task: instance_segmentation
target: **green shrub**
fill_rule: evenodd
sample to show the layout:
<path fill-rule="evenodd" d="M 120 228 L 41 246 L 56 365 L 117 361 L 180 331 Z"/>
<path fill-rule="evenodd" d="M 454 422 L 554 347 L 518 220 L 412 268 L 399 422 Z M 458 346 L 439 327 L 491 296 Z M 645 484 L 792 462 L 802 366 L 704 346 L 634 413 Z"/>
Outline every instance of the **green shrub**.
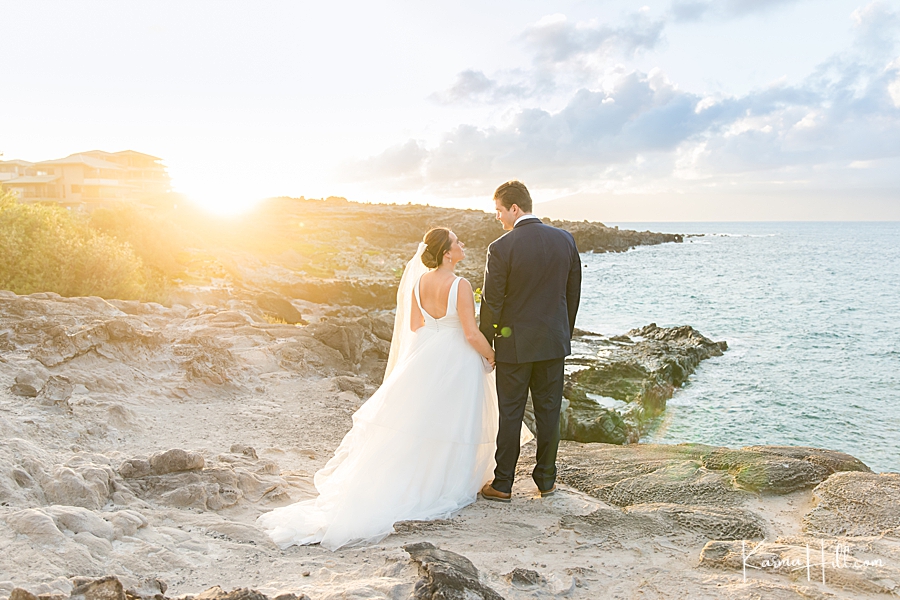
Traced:
<path fill-rule="evenodd" d="M 106 298 L 145 299 L 150 291 L 146 285 L 145 268 L 130 246 L 91 228 L 86 220 L 57 205 L 21 204 L 8 194 L 0 192 L 0 288 L 23 294 L 50 291 L 65 296 L 100 296 Z"/>
<path fill-rule="evenodd" d="M 185 242 L 188 235 L 179 225 L 157 212 L 152 212 L 130 204 L 124 204 L 119 206 L 95 209 L 90 216 L 90 225 L 98 231 L 130 245 L 136 255 L 140 258 L 144 265 L 167 279 L 183 276 L 185 268 L 184 260 Z"/>

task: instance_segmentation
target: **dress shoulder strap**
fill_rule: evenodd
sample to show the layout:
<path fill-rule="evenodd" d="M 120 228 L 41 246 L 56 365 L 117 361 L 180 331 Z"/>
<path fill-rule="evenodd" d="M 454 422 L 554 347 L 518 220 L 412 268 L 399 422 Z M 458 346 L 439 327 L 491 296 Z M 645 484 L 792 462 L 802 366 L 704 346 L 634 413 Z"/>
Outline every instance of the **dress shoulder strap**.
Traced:
<path fill-rule="evenodd" d="M 420 275 L 414 287 L 414 293 L 417 304 L 421 312 L 422 309 L 421 307 L 420 292 L 420 286 L 422 275 Z"/>
<path fill-rule="evenodd" d="M 448 297 L 448 303 L 447 314 L 459 312 L 457 310 L 458 291 L 459 283 L 462 278 L 463 277 L 457 276 L 453 283 L 451 285 L 450 291 Z"/>

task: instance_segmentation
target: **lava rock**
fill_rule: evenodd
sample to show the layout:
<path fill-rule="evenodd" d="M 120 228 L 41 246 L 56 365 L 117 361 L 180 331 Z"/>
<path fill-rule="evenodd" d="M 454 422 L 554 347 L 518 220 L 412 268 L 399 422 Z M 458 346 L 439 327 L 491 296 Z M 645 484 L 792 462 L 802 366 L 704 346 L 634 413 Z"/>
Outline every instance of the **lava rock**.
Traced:
<path fill-rule="evenodd" d="M 196 600 L 268 600 L 268 597 L 260 592 L 247 588 L 241 588 L 235 589 L 229 592 L 225 592 L 220 586 L 214 586 L 202 592 L 193 598 Z"/>
<path fill-rule="evenodd" d="M 765 535 L 765 525 L 763 519 L 751 511 L 735 507 L 722 507 L 660 503 L 647 503 L 619 509 L 610 507 L 600 508 L 586 515 L 564 515 L 559 524 L 565 528 L 579 530 L 587 528 L 598 534 L 611 535 L 625 539 L 663 537 L 671 537 L 687 533 L 702 539 L 739 540 L 763 539 Z"/>
<path fill-rule="evenodd" d="M 52 468 L 45 478 L 40 482 L 46 499 L 53 504 L 83 507 L 92 510 L 98 510 L 105 505 L 110 495 L 115 473 L 108 466 L 89 463 L 69 466 L 65 465 L 57 465 Z"/>
<path fill-rule="evenodd" d="M 119 579 L 113 576 L 108 576 L 85 583 L 74 588 L 70 596 L 71 600 L 126 600 L 125 591 L 122 584 Z"/>
<path fill-rule="evenodd" d="M 281 320 L 289 324 L 307 324 L 302 315 L 290 301 L 283 297 L 272 293 L 266 293 L 256 297 L 256 304 L 263 312 L 270 316 Z"/>
<path fill-rule="evenodd" d="M 802 518 L 805 530 L 813 533 L 834 536 L 871 536 L 888 535 L 900 538 L 900 473 L 839 472 L 831 476 L 812 491 L 816 506 Z"/>
<path fill-rule="evenodd" d="M 340 352 L 342 356 L 353 364 L 359 364 L 362 357 L 362 344 L 366 331 L 362 325 L 348 321 L 341 323 L 321 322 L 309 326 L 309 330 L 315 339 Z"/>
<path fill-rule="evenodd" d="M 120 465 L 118 471 L 121 476 L 125 478 L 133 478 L 144 477 L 152 473 L 152 468 L 150 462 L 147 460 L 134 458 L 126 460 Z"/>
<path fill-rule="evenodd" d="M 641 433 L 665 410 L 667 401 L 695 370 L 703 360 L 720 355 L 727 349 L 727 342 L 713 342 L 689 326 L 666 328 L 652 324 L 629 331 L 627 336 L 605 337 L 578 329 L 573 340 L 573 355 L 567 359 L 567 366 L 580 368 L 567 370 L 563 394 L 570 404 L 561 413 L 560 428 L 561 438 L 576 441 L 624 444 L 638 441 Z M 591 396 L 610 398 L 623 404 L 623 408 L 613 409 L 599 405 Z"/>
<path fill-rule="evenodd" d="M 356 396 L 361 397 L 365 395 L 366 389 L 366 381 L 358 377 L 340 376 L 335 378 L 335 382 L 339 390 L 353 392 Z"/>
<path fill-rule="evenodd" d="M 545 580 L 539 573 L 533 570 L 520 568 L 516 567 L 509 573 L 505 574 L 504 577 L 510 584 L 520 587 L 530 587 L 542 584 Z"/>
<path fill-rule="evenodd" d="M 164 452 L 155 454 L 150 457 L 149 462 L 153 474 L 158 475 L 162 475 L 184 471 L 202 470 L 205 465 L 205 461 L 202 455 L 196 452 L 188 451 L 180 449 L 172 449 Z"/>
<path fill-rule="evenodd" d="M 47 405 L 68 408 L 68 402 L 74 391 L 74 386 L 67 377 L 51 376 L 41 391 L 40 398 L 41 403 Z"/>
<path fill-rule="evenodd" d="M 412 597 L 419 600 L 503 600 L 502 596 L 480 582 L 478 570 L 471 561 L 461 555 L 448 551 L 442 550 L 427 542 L 404 545 L 403 548 L 418 565 L 421 578 L 416 584 Z"/>
<path fill-rule="evenodd" d="M 742 503 L 752 495 L 747 482 L 755 482 L 752 490 L 760 489 L 772 494 L 785 494 L 826 479 L 830 468 L 852 469 L 866 475 L 869 469 L 861 462 L 846 454 L 824 450 L 798 449 L 789 452 L 791 457 L 783 456 L 787 451 L 782 447 L 757 446 L 735 449 L 696 444 L 619 446 L 604 444 L 580 444 L 565 441 L 560 444 L 558 456 L 559 481 L 605 501 L 622 507 L 655 502 L 689 505 L 730 506 Z"/>
<path fill-rule="evenodd" d="M 739 486 L 754 491 L 782 494 L 805 488 L 811 488 L 819 484 L 836 471 L 869 471 L 868 467 L 853 457 L 844 453 L 801 447 L 792 448 L 782 447 L 755 446 L 734 450 L 723 448 L 704 456 L 703 464 L 707 469 L 726 470 L 732 475 Z"/>
<path fill-rule="evenodd" d="M 16 588 L 10 593 L 9 600 L 38 600 L 38 596 L 21 588 Z"/>
<path fill-rule="evenodd" d="M 36 397 L 44 387 L 50 377 L 49 372 L 37 364 L 34 369 L 20 372 L 15 379 L 15 383 L 11 386 L 10 391 L 14 394 L 26 397 Z"/>

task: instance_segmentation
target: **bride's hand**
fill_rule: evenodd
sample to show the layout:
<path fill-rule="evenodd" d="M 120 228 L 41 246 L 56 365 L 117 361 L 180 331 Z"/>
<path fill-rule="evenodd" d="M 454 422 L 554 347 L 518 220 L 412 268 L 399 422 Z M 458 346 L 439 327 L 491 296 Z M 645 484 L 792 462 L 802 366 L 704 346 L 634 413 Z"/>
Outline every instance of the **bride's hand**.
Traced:
<path fill-rule="evenodd" d="M 495 352 L 491 352 L 489 356 L 487 359 L 492 368 L 496 368 Z"/>

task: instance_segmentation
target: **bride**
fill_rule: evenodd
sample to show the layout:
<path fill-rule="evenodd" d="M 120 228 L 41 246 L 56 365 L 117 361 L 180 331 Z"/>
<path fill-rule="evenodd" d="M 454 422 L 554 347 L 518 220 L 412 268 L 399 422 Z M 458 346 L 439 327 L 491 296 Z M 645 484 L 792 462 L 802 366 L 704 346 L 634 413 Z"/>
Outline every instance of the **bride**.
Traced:
<path fill-rule="evenodd" d="M 319 497 L 276 509 L 260 516 L 257 522 L 280 547 L 318 543 L 329 549 L 376 543 L 393 532 L 393 523 L 403 520 L 429 520 L 445 518 L 474 501 L 482 485 L 492 479 L 498 420 L 497 398 L 493 379 L 494 351 L 476 325 L 473 293 L 469 281 L 455 275 L 455 267 L 465 256 L 464 245 L 449 228 L 430 229 L 401 278 L 392 344 L 383 384 L 352 417 L 353 425 L 327 464 L 313 476 Z M 523 426 L 523 443 L 532 436 Z"/>

